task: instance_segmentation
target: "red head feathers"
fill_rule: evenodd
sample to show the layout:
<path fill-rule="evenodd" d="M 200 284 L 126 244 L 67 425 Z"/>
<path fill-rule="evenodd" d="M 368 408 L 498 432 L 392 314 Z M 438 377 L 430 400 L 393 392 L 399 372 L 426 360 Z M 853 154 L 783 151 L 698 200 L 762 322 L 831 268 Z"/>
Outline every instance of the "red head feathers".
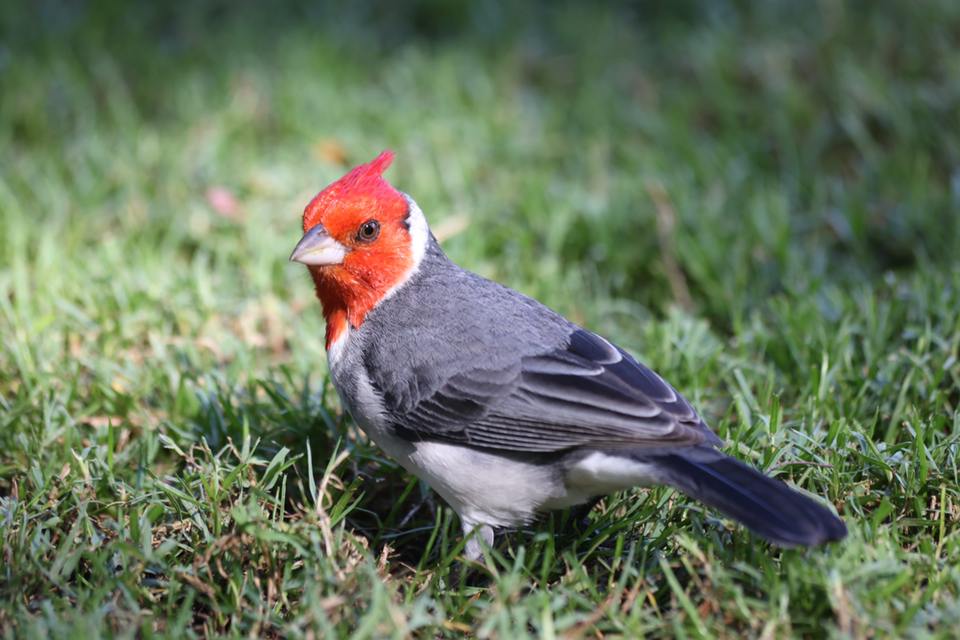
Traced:
<path fill-rule="evenodd" d="M 382 177 L 382 173 L 391 165 L 394 157 L 393 151 L 385 150 L 372 162 L 356 167 L 339 180 L 331 184 L 318 194 L 306 207 L 303 217 L 303 227 L 305 232 L 320 222 L 333 233 L 337 233 L 331 226 L 337 226 L 338 219 L 351 212 L 365 211 L 373 218 L 393 218 L 406 216 L 407 204 L 402 195 Z"/>
<path fill-rule="evenodd" d="M 403 195 L 389 184 L 381 175 L 392 162 L 394 152 L 384 151 L 372 162 L 357 167 L 319 193 L 306 207 L 302 218 L 305 235 L 292 258 L 308 265 L 327 321 L 327 349 L 351 326 L 359 328 L 367 314 L 390 290 L 408 278 L 414 266 L 414 253 L 407 221 L 411 205 Z"/>

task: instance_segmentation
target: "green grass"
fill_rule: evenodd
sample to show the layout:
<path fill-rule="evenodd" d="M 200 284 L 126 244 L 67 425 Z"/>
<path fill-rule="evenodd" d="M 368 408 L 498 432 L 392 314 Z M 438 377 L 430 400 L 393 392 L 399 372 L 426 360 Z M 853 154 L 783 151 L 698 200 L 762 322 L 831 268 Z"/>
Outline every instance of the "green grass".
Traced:
<path fill-rule="evenodd" d="M 589 7 L 584 3 L 356 3 L 339 11 L 316 4 L 91 2 L 4 3 L 0 11 L 0 630 L 3 638 L 245 636 L 288 637 L 561 637 L 960 638 L 960 417 L 960 5 L 954 2 L 638 2 Z M 316 191 L 387 147 L 398 152 L 387 178 L 417 199 L 452 258 L 473 270 L 518 288 L 634 352 L 692 399 L 736 455 L 833 504 L 851 529 L 848 540 L 819 549 L 781 551 L 669 490 L 636 491 L 605 498 L 581 533 L 564 513 L 498 537 L 489 573 L 470 575 L 458 561 L 460 526 L 445 505 L 375 448 L 342 412 L 326 375 L 322 319 L 305 269 L 286 260 L 300 234 L 300 211 Z"/>

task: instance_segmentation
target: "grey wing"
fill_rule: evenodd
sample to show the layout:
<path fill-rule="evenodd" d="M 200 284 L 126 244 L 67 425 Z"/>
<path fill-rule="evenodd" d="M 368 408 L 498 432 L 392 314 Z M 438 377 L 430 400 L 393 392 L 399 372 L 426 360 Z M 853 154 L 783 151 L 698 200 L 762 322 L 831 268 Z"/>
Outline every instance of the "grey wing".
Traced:
<path fill-rule="evenodd" d="M 658 375 L 607 341 L 583 329 L 572 332 L 569 346 L 540 355 L 519 358 L 509 367 L 494 369 L 473 369 L 450 377 L 441 387 L 392 420 L 397 435 L 412 440 L 441 440 L 500 450 L 535 452 L 557 452 L 577 447 L 604 448 L 628 448 L 691 445 L 703 442 L 722 443 L 709 429 L 689 403 Z"/>

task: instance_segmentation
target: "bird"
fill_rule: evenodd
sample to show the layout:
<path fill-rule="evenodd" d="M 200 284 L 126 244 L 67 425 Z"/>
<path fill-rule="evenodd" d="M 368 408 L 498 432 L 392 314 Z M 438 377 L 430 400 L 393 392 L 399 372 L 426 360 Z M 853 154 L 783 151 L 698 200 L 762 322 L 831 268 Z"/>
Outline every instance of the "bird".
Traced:
<path fill-rule="evenodd" d="M 466 541 L 462 552 L 467 561 L 485 562 L 482 541 L 492 549 L 495 528 L 524 526 L 546 512 L 592 503 L 606 495 L 634 487 L 669 486 L 740 522 L 757 535 L 785 548 L 813 546 L 845 538 L 846 524 L 829 508 L 719 450 L 724 443 L 677 390 L 622 348 L 572 322 L 528 296 L 456 265 L 441 249 L 417 203 L 382 177 L 395 155 L 389 149 L 320 191 L 303 210 L 303 234 L 289 259 L 307 266 L 326 323 L 325 344 L 330 378 L 345 408 L 359 426 L 383 451 L 437 492 L 459 516 Z"/>

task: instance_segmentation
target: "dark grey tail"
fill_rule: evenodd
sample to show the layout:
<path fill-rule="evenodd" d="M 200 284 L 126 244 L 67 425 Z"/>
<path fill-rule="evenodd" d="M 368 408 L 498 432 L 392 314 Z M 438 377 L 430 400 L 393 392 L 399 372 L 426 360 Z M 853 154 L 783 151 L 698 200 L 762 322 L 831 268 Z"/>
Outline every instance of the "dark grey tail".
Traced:
<path fill-rule="evenodd" d="M 739 521 L 758 535 L 784 547 L 811 546 L 842 539 L 848 534 L 845 524 L 829 510 L 784 484 L 712 448 L 696 448 L 688 452 L 656 456 L 655 461 L 665 474 L 665 483 Z M 650 457 L 645 457 L 645 461 L 652 461 Z"/>

